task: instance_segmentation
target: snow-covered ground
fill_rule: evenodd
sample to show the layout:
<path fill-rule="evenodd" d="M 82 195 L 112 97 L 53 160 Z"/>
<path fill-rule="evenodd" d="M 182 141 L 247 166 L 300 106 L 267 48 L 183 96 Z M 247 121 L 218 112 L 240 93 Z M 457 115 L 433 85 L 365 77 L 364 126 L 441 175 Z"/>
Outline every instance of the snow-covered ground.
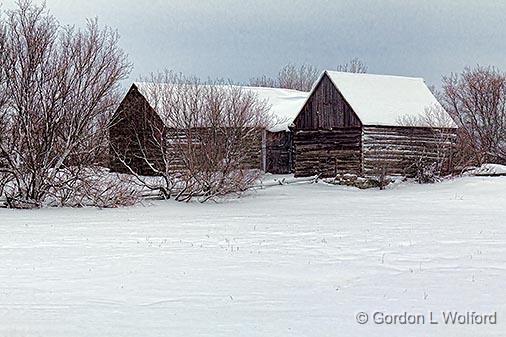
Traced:
<path fill-rule="evenodd" d="M 263 336 L 504 336 L 506 329 L 506 177 L 467 177 L 434 185 L 403 184 L 386 191 L 364 190 L 319 184 L 277 186 L 254 192 L 245 197 L 217 204 L 153 202 L 149 205 L 113 210 L 81 209 L 49 209 L 26 211 L 0 209 L 0 336 Z M 422 325 L 418 326 L 358 324 L 355 318 L 358 312 L 413 313 L 438 313 L 445 310 L 497 313 L 497 324 L 468 326 Z"/>

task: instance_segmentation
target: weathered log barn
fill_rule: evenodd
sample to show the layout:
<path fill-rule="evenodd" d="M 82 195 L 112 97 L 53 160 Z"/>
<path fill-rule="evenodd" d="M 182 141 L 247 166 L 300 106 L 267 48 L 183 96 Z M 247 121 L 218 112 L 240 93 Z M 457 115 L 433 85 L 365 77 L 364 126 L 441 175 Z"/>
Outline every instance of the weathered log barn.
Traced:
<path fill-rule="evenodd" d="M 390 175 L 414 175 L 420 162 L 443 161 L 446 169 L 450 168 L 452 148 L 456 135 L 456 125 L 442 107 L 421 78 L 347 73 L 326 70 L 315 84 L 308 98 L 294 122 L 293 129 L 293 140 L 295 156 L 294 172 L 296 176 L 309 176 L 317 174 L 327 178 L 340 173 L 351 173 L 364 176 L 385 174 Z"/>
<path fill-rule="evenodd" d="M 157 110 L 157 105 L 149 91 L 158 84 L 135 82 L 131 87 L 115 113 L 109 131 L 111 152 L 110 169 L 116 172 L 130 173 L 130 168 L 135 169 L 136 173 L 147 175 L 156 174 L 147 162 L 153 163 L 156 167 L 160 165 L 161 157 L 159 148 L 150 144 L 156 143 L 161 140 L 153 141 L 152 125 L 163 125 L 164 122 Z M 292 133 L 288 129 L 310 93 L 287 89 L 254 87 L 242 87 L 242 90 L 249 91 L 255 94 L 259 100 L 265 101 L 273 118 L 273 123 L 252 143 L 249 159 L 252 168 L 256 168 L 273 173 L 288 173 L 292 171 Z M 121 149 L 122 153 L 121 161 L 116 152 L 112 149 Z"/>
<path fill-rule="evenodd" d="M 421 78 L 324 71 L 309 93 L 286 89 L 247 87 L 242 88 L 255 93 L 259 99 L 266 101 L 276 122 L 265 130 L 251 146 L 250 160 L 251 166 L 272 173 L 293 173 L 297 176 L 319 175 L 323 177 L 332 177 L 340 173 L 351 173 L 364 176 L 391 175 L 413 176 L 422 163 L 443 162 L 444 169 L 449 170 L 451 166 L 452 152 L 457 130 L 455 124 L 425 84 Z M 115 113 L 110 131 L 111 147 L 126 149 L 126 161 L 140 173 L 148 175 L 153 173 L 139 154 L 139 143 L 146 142 L 152 135 L 147 133 L 138 137 L 131 129 L 148 124 L 164 124 L 156 110 L 156 104 L 150 97 L 146 83 L 134 83 Z M 122 161 L 112 155 L 111 170 L 129 173 Z M 160 159 L 156 148 L 146 154 L 152 163 Z"/>

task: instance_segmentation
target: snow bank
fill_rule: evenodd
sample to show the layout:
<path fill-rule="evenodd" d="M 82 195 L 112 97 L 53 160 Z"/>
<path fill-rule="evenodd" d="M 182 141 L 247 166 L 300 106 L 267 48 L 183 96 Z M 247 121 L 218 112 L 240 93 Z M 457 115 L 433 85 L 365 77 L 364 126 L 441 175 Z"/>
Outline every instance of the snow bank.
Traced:
<path fill-rule="evenodd" d="M 492 164 L 488 163 L 490 164 L 484 164 L 480 167 L 467 172 L 469 175 L 484 176 L 501 176 L 506 175 L 506 166 L 504 165 L 496 164 Z"/>

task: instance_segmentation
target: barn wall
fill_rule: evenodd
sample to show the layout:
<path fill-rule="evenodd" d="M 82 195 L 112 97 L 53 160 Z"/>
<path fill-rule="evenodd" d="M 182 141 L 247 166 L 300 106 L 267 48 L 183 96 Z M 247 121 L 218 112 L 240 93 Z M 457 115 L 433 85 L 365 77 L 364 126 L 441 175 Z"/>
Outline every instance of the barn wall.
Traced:
<path fill-rule="evenodd" d="M 112 172 L 131 173 L 122 160 L 137 173 L 143 175 L 156 175 L 156 171 L 151 168 L 153 167 L 157 170 L 165 170 L 165 165 L 162 153 L 163 148 L 167 149 L 166 158 L 172 170 L 179 170 L 185 167 L 181 154 L 181 148 L 188 152 L 188 144 L 191 144 L 194 157 L 194 163 L 198 163 L 201 159 L 206 161 L 206 156 L 217 150 L 209 144 L 224 144 L 228 141 L 217 128 L 213 134 L 210 128 L 194 128 L 190 130 L 176 130 L 165 127 L 161 119 L 133 85 L 113 117 L 109 131 L 110 141 L 110 157 L 109 166 Z M 262 131 L 254 132 L 249 131 L 252 135 L 243 141 L 243 147 L 249 149 L 244 157 L 240 158 L 243 169 L 262 169 Z M 226 133 L 231 134 L 228 128 Z"/>
<path fill-rule="evenodd" d="M 266 132 L 266 172 L 277 174 L 286 174 L 292 172 L 293 155 L 292 136 L 292 132 Z"/>
<path fill-rule="evenodd" d="M 323 177 L 331 177 L 339 173 L 361 173 L 361 123 L 354 111 L 334 85 L 326 73 L 321 79 L 299 114 L 295 120 L 294 147 L 294 170 L 295 176 L 304 176 L 319 175 Z"/>
<path fill-rule="evenodd" d="M 188 129 L 168 129 L 166 133 L 166 144 L 170 158 L 171 170 L 183 169 L 185 167 L 182 161 L 183 156 L 177 155 L 183 151 L 188 154 L 192 153 L 194 162 L 205 167 L 208 156 L 210 156 L 218 150 L 224 150 L 224 148 L 217 149 L 217 146 L 221 146 L 232 139 L 227 139 L 227 135 L 232 134 L 231 129 L 214 129 L 203 127 Z M 247 132 L 251 135 L 242 139 L 242 147 L 248 149 L 241 158 L 237 159 L 241 161 L 241 168 L 246 169 L 262 169 L 263 164 L 262 151 L 262 131 L 251 130 L 242 130 L 242 132 Z"/>
<path fill-rule="evenodd" d="M 361 174 L 361 128 L 340 128 L 332 130 L 300 130 L 295 133 L 294 138 L 295 160 L 295 176 L 300 177 L 316 175 L 323 177 L 332 177 L 339 173 L 350 173 Z"/>
<path fill-rule="evenodd" d="M 160 138 L 155 139 L 154 134 L 160 136 L 163 125 L 162 121 L 139 92 L 135 86 L 132 86 L 111 120 L 111 127 L 109 128 L 110 144 L 110 169 L 115 172 L 124 173 L 131 173 L 128 169 L 122 162 L 120 158 L 139 174 L 150 175 L 155 174 L 144 158 L 145 158 L 157 168 L 162 167 L 161 161 Z"/>
<path fill-rule="evenodd" d="M 413 176 L 416 172 L 415 164 L 420 158 L 425 162 L 434 162 L 441 158 L 446 158 L 445 163 L 445 168 L 450 171 L 453 145 L 457 136 L 454 129 L 438 129 L 415 127 L 402 127 L 368 126 L 364 126 L 362 140 L 362 164 L 364 175 L 380 175 L 383 171 L 389 175 L 400 175 Z"/>
<path fill-rule="evenodd" d="M 328 76 L 325 74 L 320 81 L 298 116 L 295 121 L 295 129 L 308 130 L 329 129 L 341 127 L 361 127 L 360 121 L 350 106 L 333 84 Z"/>

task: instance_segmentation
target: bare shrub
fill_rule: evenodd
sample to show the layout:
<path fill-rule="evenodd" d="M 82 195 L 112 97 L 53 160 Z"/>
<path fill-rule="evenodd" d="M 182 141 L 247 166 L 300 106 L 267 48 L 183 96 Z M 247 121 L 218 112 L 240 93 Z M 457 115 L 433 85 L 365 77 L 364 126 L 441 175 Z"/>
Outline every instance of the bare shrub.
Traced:
<path fill-rule="evenodd" d="M 161 197 L 168 198 L 174 196 L 177 201 L 188 201 L 195 197 L 205 201 L 231 193 L 241 193 L 258 178 L 261 159 L 261 145 L 263 132 L 269 121 L 268 108 L 265 102 L 259 101 L 256 95 L 240 87 L 221 81 L 201 82 L 199 79 L 168 71 L 148 77 L 139 89 L 151 104 L 138 111 L 140 106 L 132 107 L 142 118 L 132 118 L 119 114 L 112 123 L 122 123 L 122 118 L 129 124 L 128 128 L 133 133 L 125 138 L 112 139 L 112 147 L 115 155 L 141 183 L 149 189 L 160 191 Z M 144 176 L 146 168 L 161 179 L 156 180 Z M 125 142 L 131 142 L 135 148 L 124 146 Z M 136 163 L 131 160 L 133 155 L 140 161 Z M 156 109 L 155 115 L 151 107 Z"/>
<path fill-rule="evenodd" d="M 463 166 L 481 164 L 488 162 L 506 163 L 506 74 L 493 67 L 478 66 L 474 68 L 466 68 L 461 74 L 452 74 L 443 78 L 443 91 L 442 96 L 444 106 L 458 124 L 459 128 L 459 160 Z"/>
<path fill-rule="evenodd" d="M 438 105 L 434 105 L 426 108 L 423 114 L 419 115 L 408 115 L 400 116 L 397 120 L 397 125 L 402 126 L 417 127 L 442 128 L 455 128 L 455 123 L 453 119 L 449 114 L 442 106 Z"/>
<path fill-rule="evenodd" d="M 89 167 L 77 166 L 75 167 L 67 167 L 59 171 L 54 177 L 50 187 L 47 193 L 45 204 L 49 206 L 64 207 L 83 207 L 90 206 L 103 208 L 107 208 L 134 205 L 141 197 L 141 191 L 136 186 L 132 177 L 116 174 L 110 174 L 107 169 L 100 167 Z"/>
<path fill-rule="evenodd" d="M 453 120 L 445 110 L 439 105 L 426 108 L 424 114 L 417 116 L 408 115 L 397 118 L 397 122 L 398 126 L 426 128 L 431 136 L 424 141 L 424 150 L 418 153 L 418 157 L 407 171 L 414 170 L 415 174 L 415 180 L 420 183 L 432 183 L 438 181 L 440 177 L 453 172 L 455 167 L 454 158 L 456 150 L 456 140 L 454 135 L 455 129 L 455 124 Z M 410 140 L 414 143 L 419 143 L 415 136 Z"/>
<path fill-rule="evenodd" d="M 415 177 L 415 181 L 421 184 L 429 184 L 437 182 L 441 180 L 441 171 L 442 171 L 441 167 L 440 162 L 436 161 L 428 161 L 422 156 L 415 162 L 416 172 Z"/>
<path fill-rule="evenodd" d="M 46 10 L 44 5 L 38 7 L 27 0 L 20 0 L 16 10 L 6 12 L 2 20 L 0 85 L 3 99 L 0 114 L 0 170 L 9 187 L 6 196 L 11 206 L 41 207 L 51 190 L 55 188 L 55 178 L 68 167 L 77 165 L 88 166 L 103 162 L 104 145 L 106 141 L 105 123 L 118 103 L 117 89 L 119 81 L 127 76 L 130 67 L 123 52 L 118 45 L 119 35 L 108 27 L 100 28 L 96 20 L 89 21 L 84 29 L 60 25 Z"/>
<path fill-rule="evenodd" d="M 378 178 L 378 183 L 380 190 L 384 190 L 386 186 L 390 183 L 390 180 L 388 176 L 388 164 L 386 163 L 380 163 L 381 170 Z"/>

